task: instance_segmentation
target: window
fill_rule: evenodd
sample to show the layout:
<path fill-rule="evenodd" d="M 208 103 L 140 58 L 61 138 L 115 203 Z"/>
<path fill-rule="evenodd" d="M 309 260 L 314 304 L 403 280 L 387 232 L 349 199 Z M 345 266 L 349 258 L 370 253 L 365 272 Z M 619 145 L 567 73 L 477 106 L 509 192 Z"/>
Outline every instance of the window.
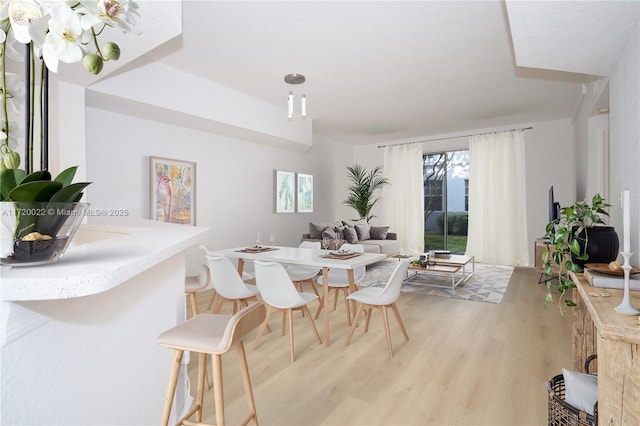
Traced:
<path fill-rule="evenodd" d="M 465 179 L 465 211 L 467 211 L 468 213 L 469 207 L 469 179 Z"/>
<path fill-rule="evenodd" d="M 443 180 L 431 180 L 425 182 L 424 188 L 425 194 L 425 201 L 424 205 L 426 210 L 435 211 L 441 211 L 443 203 Z"/>
<path fill-rule="evenodd" d="M 425 250 L 440 249 L 450 250 L 454 253 L 463 253 L 466 249 L 467 226 L 468 222 L 469 173 L 469 150 L 463 151 L 454 151 L 428 154 L 424 156 L 423 169 L 423 175 L 425 210 L 424 214 Z"/>

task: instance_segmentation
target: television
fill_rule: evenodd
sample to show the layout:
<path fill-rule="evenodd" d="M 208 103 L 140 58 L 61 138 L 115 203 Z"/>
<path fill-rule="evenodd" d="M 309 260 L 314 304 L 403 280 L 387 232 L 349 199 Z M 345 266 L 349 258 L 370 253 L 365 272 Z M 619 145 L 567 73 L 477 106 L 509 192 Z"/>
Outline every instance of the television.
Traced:
<path fill-rule="evenodd" d="M 549 223 L 553 222 L 558 220 L 560 216 L 560 204 L 555 201 L 554 194 L 554 189 L 553 184 L 549 189 L 548 195 L 549 201 Z"/>

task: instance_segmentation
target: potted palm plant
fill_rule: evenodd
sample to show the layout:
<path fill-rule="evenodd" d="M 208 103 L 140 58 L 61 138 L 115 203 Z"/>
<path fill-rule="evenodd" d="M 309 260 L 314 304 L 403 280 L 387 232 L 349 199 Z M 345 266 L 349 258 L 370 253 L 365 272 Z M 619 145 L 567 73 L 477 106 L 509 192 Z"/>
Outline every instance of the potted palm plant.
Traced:
<path fill-rule="evenodd" d="M 348 189 L 348 198 L 344 200 L 344 204 L 353 208 L 357 211 L 359 217 L 354 220 L 369 222 L 374 216 L 371 212 L 374 207 L 381 198 L 375 195 L 375 191 L 389 185 L 389 181 L 387 177 L 382 176 L 382 166 L 377 166 L 369 172 L 364 166 L 357 164 L 347 167 L 348 173 L 348 177 L 351 183 Z"/>
<path fill-rule="evenodd" d="M 604 218 L 609 216 L 606 208 L 611 206 L 598 193 L 592 197 L 591 205 L 585 200 L 561 209 L 559 217 L 546 225 L 546 232 L 545 236 L 551 243 L 542 255 L 544 273 L 555 279 L 545 281 L 548 290 L 545 300 L 546 307 L 554 300 L 551 293 L 552 281 L 556 281 L 561 302 L 567 290 L 575 287 L 575 283 L 569 278 L 569 272 L 581 273 L 587 261 L 595 263 L 609 263 L 617 258 L 619 246 L 618 237 L 613 227 L 606 225 Z M 565 298 L 564 303 L 569 307 L 575 306 L 575 301 Z"/>

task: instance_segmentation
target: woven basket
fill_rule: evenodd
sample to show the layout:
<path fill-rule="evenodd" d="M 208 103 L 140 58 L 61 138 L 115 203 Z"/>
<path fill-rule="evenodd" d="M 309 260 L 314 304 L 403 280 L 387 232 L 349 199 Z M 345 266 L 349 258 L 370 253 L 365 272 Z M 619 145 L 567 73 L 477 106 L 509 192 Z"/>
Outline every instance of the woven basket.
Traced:
<path fill-rule="evenodd" d="M 597 426 L 598 420 L 597 401 L 594 407 L 594 414 L 591 415 L 572 406 L 565 401 L 565 385 L 563 375 L 560 374 L 553 377 L 547 384 L 548 396 L 548 426 Z M 590 355 L 585 362 L 585 371 L 589 374 L 589 365 L 592 360 L 596 359 L 596 355 Z"/>

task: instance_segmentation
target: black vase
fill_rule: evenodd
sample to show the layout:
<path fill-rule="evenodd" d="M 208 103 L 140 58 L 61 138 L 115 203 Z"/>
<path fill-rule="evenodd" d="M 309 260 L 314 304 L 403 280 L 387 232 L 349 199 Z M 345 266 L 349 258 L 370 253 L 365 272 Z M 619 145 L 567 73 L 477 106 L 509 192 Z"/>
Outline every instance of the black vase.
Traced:
<path fill-rule="evenodd" d="M 586 263 L 608 263 L 615 260 L 619 253 L 619 240 L 614 228 L 610 226 L 596 226 L 589 228 L 584 228 L 580 233 L 575 236 L 579 243 L 583 252 L 586 241 L 586 252 L 589 256 L 587 260 L 578 260 L 572 254 L 572 261 L 583 268 Z"/>

